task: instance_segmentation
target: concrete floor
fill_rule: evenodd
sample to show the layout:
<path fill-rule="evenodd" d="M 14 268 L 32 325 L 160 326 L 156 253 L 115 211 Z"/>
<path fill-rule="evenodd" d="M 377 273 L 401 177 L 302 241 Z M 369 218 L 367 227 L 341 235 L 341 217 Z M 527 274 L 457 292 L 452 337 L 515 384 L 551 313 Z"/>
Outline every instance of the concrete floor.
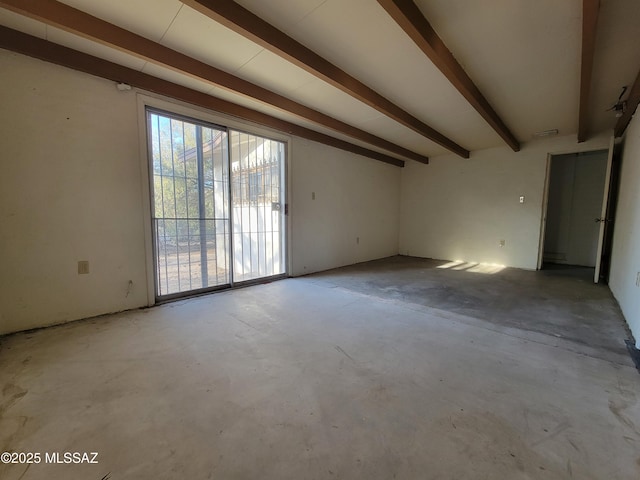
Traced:
<path fill-rule="evenodd" d="M 572 350 L 624 364 L 632 364 L 624 340 L 630 336 L 621 312 L 607 285 L 593 283 L 594 269 L 590 268 L 549 264 L 538 272 L 507 268 L 491 274 L 477 273 L 496 270 L 490 266 L 471 267 L 467 264 L 457 265 L 453 262 L 398 256 L 391 258 L 355 265 L 316 274 L 318 280 L 367 295 L 451 312 L 493 324 L 502 331 L 512 327 L 518 335 L 523 331 L 543 334 L 542 342 L 550 342 L 549 335 L 570 341 Z"/>
<path fill-rule="evenodd" d="M 617 348 L 627 334 L 607 288 L 589 284 L 578 276 L 505 270 L 492 275 L 436 268 L 443 263 L 398 257 L 297 279 L 291 279 L 2 338 L 0 345 L 0 451 L 26 452 L 98 452 L 98 464 L 0 465 L 0 479 L 17 479 L 125 479 L 353 479 L 640 479 L 640 374 Z"/>

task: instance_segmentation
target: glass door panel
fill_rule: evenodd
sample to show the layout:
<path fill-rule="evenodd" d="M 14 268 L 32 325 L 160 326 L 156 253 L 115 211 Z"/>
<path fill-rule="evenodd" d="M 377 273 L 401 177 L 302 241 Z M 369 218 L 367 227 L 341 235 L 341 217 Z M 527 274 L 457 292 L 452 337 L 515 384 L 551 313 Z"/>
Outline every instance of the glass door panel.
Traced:
<path fill-rule="evenodd" d="M 285 143 L 242 132 L 230 130 L 229 135 L 231 171 L 233 233 L 233 281 L 239 282 L 277 275 L 285 273 L 285 230 L 284 226 L 285 212 L 284 183 Z"/>
<path fill-rule="evenodd" d="M 160 297 L 230 284 L 230 263 L 229 200 L 228 143 L 226 130 L 209 125 L 205 125 L 149 110 L 147 115 L 152 172 L 153 220 L 156 272 L 156 295 Z"/>

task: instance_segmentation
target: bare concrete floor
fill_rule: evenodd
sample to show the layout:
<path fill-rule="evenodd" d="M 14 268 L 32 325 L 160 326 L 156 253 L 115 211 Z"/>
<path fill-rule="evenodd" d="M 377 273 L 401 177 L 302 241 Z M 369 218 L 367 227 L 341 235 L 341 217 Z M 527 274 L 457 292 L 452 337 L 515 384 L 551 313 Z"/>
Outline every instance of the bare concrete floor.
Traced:
<path fill-rule="evenodd" d="M 508 268 L 487 274 L 478 272 L 493 271 L 492 267 L 457 265 L 453 262 L 402 256 L 389 258 L 355 265 L 316 274 L 314 278 L 326 284 L 381 298 L 434 308 L 488 322 L 503 330 L 510 328 L 527 332 L 544 334 L 543 341 L 551 341 L 545 336 L 552 336 L 570 341 L 574 350 L 625 364 L 632 364 L 624 341 L 630 336 L 621 312 L 607 285 L 593 283 L 594 270 L 590 268 L 549 264 L 537 272 Z"/>
<path fill-rule="evenodd" d="M 23 452 L 98 452 L 98 464 L 0 465 L 1 479 L 112 479 L 421 479 L 639 479 L 640 471 L 640 376 L 628 359 L 602 343 L 606 330 L 624 335 L 624 327 L 605 287 L 596 291 L 576 278 L 565 278 L 554 287 L 558 275 L 507 270 L 492 275 L 450 270 L 437 279 L 427 276 L 427 262 L 411 271 L 415 259 L 396 258 L 298 279 L 292 279 L 2 338 L 0 345 L 0 450 Z M 571 339 L 571 325 L 588 312 L 577 303 L 591 303 L 603 326 L 592 343 L 586 332 L 599 330 L 597 318 L 586 318 L 590 328 Z M 450 288 L 448 293 L 420 302 L 421 295 L 405 296 L 404 274 L 426 282 L 422 287 L 411 281 L 411 288 Z M 478 292 L 496 282 L 505 301 L 482 312 Z M 536 299 L 552 307 L 538 309 L 538 321 L 551 330 L 531 325 L 537 315 L 529 310 Z M 548 312 L 559 320 L 563 311 L 569 318 L 558 331 Z M 513 302 L 523 296 L 520 310 Z M 565 292 L 553 299 L 553 290 Z"/>

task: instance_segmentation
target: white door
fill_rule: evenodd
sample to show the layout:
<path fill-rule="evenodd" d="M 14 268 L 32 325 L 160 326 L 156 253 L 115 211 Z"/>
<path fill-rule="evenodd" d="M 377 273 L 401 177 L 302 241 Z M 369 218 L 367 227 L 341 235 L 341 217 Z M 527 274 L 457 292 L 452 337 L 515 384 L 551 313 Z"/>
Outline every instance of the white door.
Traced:
<path fill-rule="evenodd" d="M 607 163 L 605 179 L 603 198 L 600 217 L 594 220 L 599 222 L 599 232 L 597 252 L 594 276 L 594 283 L 598 283 L 600 274 L 603 249 L 604 244 L 605 224 L 608 220 L 606 217 L 608 202 L 613 154 L 615 143 L 615 139 L 612 135 L 610 142 Z"/>

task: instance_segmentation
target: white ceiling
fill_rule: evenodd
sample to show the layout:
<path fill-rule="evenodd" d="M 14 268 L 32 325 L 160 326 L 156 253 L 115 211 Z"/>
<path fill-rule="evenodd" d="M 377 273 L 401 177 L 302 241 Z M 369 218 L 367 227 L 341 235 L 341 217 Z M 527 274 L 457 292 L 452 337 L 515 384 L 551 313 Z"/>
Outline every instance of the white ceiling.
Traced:
<path fill-rule="evenodd" d="M 519 141 L 526 142 L 541 130 L 558 129 L 561 135 L 577 133 L 580 71 L 582 0 L 414 0 L 430 23 Z M 501 145 L 503 141 L 374 0 L 236 0 L 241 4 L 467 149 L 474 150 Z M 355 99 L 176 0 L 62 0 L 72 6 L 276 92 L 367 131 L 422 154 L 435 156 L 446 150 Z M 631 86 L 640 66 L 640 0 L 601 0 L 591 101 L 591 134 L 613 128 L 616 120 L 614 113 L 606 111 L 616 100 L 623 85 Z M 0 24 L 202 91 L 346 139 L 328 130 L 207 83 L 10 12 L 0 8 Z"/>

